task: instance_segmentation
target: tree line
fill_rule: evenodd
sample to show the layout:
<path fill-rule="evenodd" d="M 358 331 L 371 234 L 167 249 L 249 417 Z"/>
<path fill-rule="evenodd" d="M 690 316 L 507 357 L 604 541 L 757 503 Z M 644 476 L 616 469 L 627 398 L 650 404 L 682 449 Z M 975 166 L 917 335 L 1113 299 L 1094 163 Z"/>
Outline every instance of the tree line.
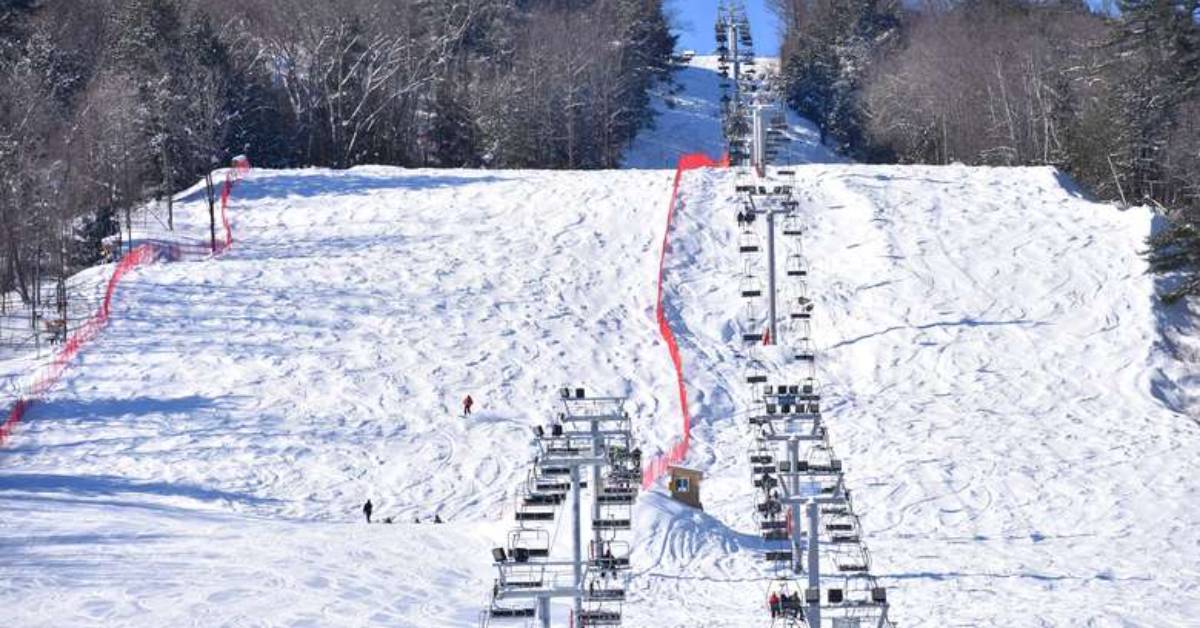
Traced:
<path fill-rule="evenodd" d="M 1082 0 L 938 0 L 913 8 L 896 0 L 775 0 L 775 8 L 786 28 L 781 54 L 790 103 L 817 123 L 827 143 L 863 161 L 880 162 L 991 165 L 1050 165 L 1058 167 L 1099 198 L 1161 205 L 1172 225 L 1151 238 L 1150 267 L 1178 279 L 1163 293 L 1168 301 L 1200 293 L 1200 234 L 1194 226 L 1200 218 L 1200 0 L 1116 0 L 1107 11 L 1094 11 Z"/>
<path fill-rule="evenodd" d="M 660 0 L 93 0 L 0 0 L 0 291 L 36 304 L 44 277 L 63 277 L 98 258 L 97 240 L 130 223 L 130 209 L 157 197 L 169 203 L 170 195 L 244 151 L 256 165 L 348 167 L 363 163 L 434 167 L 613 168 L 638 129 L 651 122 L 648 88 L 667 73 L 674 42 Z"/>

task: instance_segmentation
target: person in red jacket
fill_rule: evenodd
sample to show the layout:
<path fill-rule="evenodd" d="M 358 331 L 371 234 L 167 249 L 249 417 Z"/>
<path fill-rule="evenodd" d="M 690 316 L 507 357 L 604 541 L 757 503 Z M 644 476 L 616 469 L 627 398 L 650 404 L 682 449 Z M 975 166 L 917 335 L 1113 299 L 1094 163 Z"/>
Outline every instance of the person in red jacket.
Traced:
<path fill-rule="evenodd" d="M 471 414 L 471 410 L 474 403 L 472 397 L 468 394 L 463 401 L 463 416 L 468 416 Z"/>
<path fill-rule="evenodd" d="M 780 598 L 776 592 L 772 592 L 768 601 L 771 617 L 776 619 L 780 614 Z"/>

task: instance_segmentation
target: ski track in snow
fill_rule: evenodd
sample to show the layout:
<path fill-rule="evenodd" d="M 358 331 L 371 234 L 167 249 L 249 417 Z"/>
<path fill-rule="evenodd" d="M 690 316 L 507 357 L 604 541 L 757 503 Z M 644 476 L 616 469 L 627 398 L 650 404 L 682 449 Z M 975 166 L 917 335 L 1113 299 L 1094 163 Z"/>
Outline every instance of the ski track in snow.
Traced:
<path fill-rule="evenodd" d="M 654 321 L 655 279 L 671 170 L 583 172 L 363 169 L 258 171 L 234 193 L 235 248 L 220 260 L 151 266 L 137 271 L 117 295 L 111 324 L 0 450 L 0 600 L 10 626 L 340 625 L 475 626 L 492 578 L 489 552 L 512 526 L 511 493 L 527 469 L 529 426 L 547 422 L 560 384 L 632 396 L 629 408 L 647 451 L 668 444 L 679 428 L 673 373 Z M 1141 247 L 1153 221 L 1147 209 L 1118 210 L 1077 197 L 1051 169 L 844 166 L 813 144 L 811 126 L 796 120 L 795 183 L 804 214 L 821 379 L 832 444 L 845 461 L 875 565 L 899 625 L 1185 626 L 1200 615 L 1200 496 L 1193 480 L 1200 466 L 1200 426 L 1164 406 L 1154 392 L 1161 374 L 1188 370 L 1164 352 Z M 704 513 L 684 508 L 655 491 L 639 499 L 627 627 L 767 626 L 765 568 L 753 523 L 737 286 L 734 172 L 688 172 L 667 261 L 666 309 L 679 340 L 696 423 L 690 464 L 704 470 Z M 630 150 L 630 167 L 669 168 L 676 150 L 719 147 L 716 75 L 702 62 L 680 74 L 682 101 Z M 193 189 L 179 205 L 180 232 L 205 233 L 207 214 Z M 358 508 L 368 496 L 396 525 L 362 525 Z M 478 401 L 474 417 L 457 417 L 465 393 Z M 76 281 L 100 284 L 104 273 L 89 270 Z M 411 524 L 438 512 L 448 524 Z M 0 364 L 6 374 L 29 362 Z"/>

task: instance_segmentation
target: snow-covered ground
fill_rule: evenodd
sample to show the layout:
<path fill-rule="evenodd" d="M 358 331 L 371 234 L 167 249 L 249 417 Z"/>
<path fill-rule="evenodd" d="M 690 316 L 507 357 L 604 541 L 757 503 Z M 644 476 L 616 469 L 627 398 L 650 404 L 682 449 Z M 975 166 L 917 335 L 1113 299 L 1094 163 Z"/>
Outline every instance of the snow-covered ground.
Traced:
<path fill-rule="evenodd" d="M 718 58 L 714 56 L 696 56 L 690 64 L 674 71 L 672 82 L 659 84 L 652 94 L 652 104 L 657 114 L 653 128 L 642 131 L 625 156 L 623 166 L 627 168 L 674 168 L 680 154 L 702 152 L 717 159 L 726 151 L 721 125 L 723 81 L 717 70 Z M 781 148 L 779 158 L 781 163 L 836 163 L 843 160 L 818 143 L 819 132 L 811 122 L 789 112 L 789 128 L 784 134 L 793 140 Z M 758 59 L 758 68 L 765 73 L 777 73 L 777 59 Z"/>
<path fill-rule="evenodd" d="M 490 549 L 511 525 L 511 492 L 526 469 L 528 429 L 554 413 L 554 390 L 566 383 L 627 395 L 641 440 L 650 451 L 669 442 L 678 424 L 673 374 L 654 322 L 655 279 L 671 170 L 585 172 L 367 169 L 257 172 L 234 193 L 236 246 L 218 260 L 152 266 L 136 272 L 117 297 L 112 324 L 0 450 L 0 600 L 7 626 L 345 625 L 474 626 L 491 586 Z M 802 140 L 793 158 L 805 219 L 828 424 L 864 518 L 865 536 L 900 625 L 1190 625 L 1200 613 L 1200 425 L 1160 402 L 1163 374 L 1187 370 L 1163 352 L 1151 280 L 1138 253 L 1153 222 L 1148 211 L 1091 203 L 1049 169 L 882 167 L 818 163 L 824 150 Z M 635 511 L 634 575 L 627 627 L 766 626 L 764 573 L 752 522 L 743 364 L 735 323 L 739 309 L 733 171 L 688 173 L 667 263 L 667 304 L 683 353 L 696 422 L 691 464 L 705 471 L 702 514 L 650 492 Z M 716 75 L 701 65 L 679 75 L 691 104 L 667 115 L 630 150 L 631 167 L 672 166 L 674 150 L 717 152 Z M 181 198 L 181 231 L 203 233 L 207 216 L 194 189 Z M 368 496 L 399 524 L 363 526 L 358 508 Z M 471 419 L 457 417 L 459 399 L 469 391 L 479 403 Z M 410 523 L 438 513 L 447 524 Z"/>

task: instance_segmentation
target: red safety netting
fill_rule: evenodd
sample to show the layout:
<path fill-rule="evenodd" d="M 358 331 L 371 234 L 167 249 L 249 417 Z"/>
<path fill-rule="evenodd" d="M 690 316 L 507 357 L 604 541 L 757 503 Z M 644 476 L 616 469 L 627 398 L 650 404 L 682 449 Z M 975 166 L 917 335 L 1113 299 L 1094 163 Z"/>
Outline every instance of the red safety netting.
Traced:
<path fill-rule="evenodd" d="M 701 153 L 681 155 L 677 165 L 667 216 L 667 224 L 661 248 L 656 309 L 656 315 L 660 333 L 666 343 L 675 370 L 682 420 L 681 432 L 669 449 L 656 455 L 643 469 L 643 488 L 647 489 L 666 473 L 669 466 L 678 464 L 686 458 L 690 444 L 691 419 L 681 357 L 677 341 L 664 312 L 663 295 L 665 261 L 670 242 L 671 227 L 677 209 L 682 209 L 683 204 L 677 197 L 683 173 L 689 170 L 710 167 L 729 167 L 728 155 L 721 160 L 715 160 Z"/>
<path fill-rule="evenodd" d="M 103 299 L 97 310 L 66 339 L 51 361 L 36 373 L 22 396 L 14 404 L 0 427 L 0 445 L 4 444 L 17 424 L 32 405 L 35 399 L 39 398 L 60 379 L 69 364 L 84 346 L 97 337 L 109 321 L 113 297 L 122 280 L 132 269 L 159 261 L 176 261 L 187 258 L 205 257 L 222 253 L 232 245 L 233 239 L 227 209 L 231 193 L 236 183 L 250 172 L 250 163 L 244 155 L 233 159 L 231 168 L 227 170 L 220 195 L 221 217 L 225 232 L 224 241 L 215 243 L 147 241 L 133 248 L 117 263 L 107 283 Z"/>

